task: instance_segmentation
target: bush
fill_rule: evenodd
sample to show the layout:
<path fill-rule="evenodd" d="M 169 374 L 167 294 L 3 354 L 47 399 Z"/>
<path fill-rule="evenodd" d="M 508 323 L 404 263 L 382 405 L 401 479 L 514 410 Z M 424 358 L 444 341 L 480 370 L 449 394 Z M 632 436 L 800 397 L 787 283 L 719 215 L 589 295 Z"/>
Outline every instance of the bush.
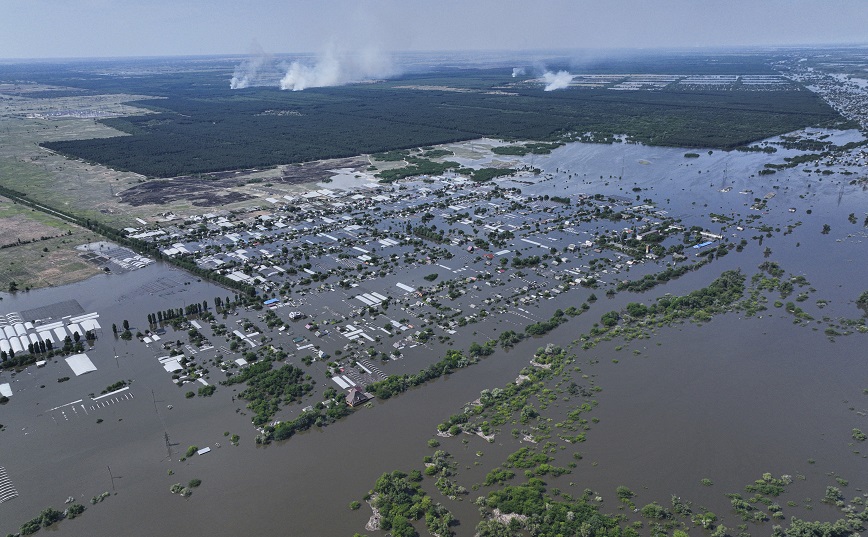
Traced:
<path fill-rule="evenodd" d="M 70 505 L 67 509 L 67 516 L 69 519 L 73 519 L 81 514 L 85 511 L 85 507 L 78 503 Z"/>
<path fill-rule="evenodd" d="M 634 492 L 625 486 L 618 486 L 616 490 L 616 494 L 619 499 L 624 500 L 628 500 L 634 496 Z"/>
<path fill-rule="evenodd" d="M 671 518 L 671 513 L 665 508 L 656 503 L 652 503 L 645 506 L 641 509 L 641 514 L 646 518 L 660 520 Z"/>

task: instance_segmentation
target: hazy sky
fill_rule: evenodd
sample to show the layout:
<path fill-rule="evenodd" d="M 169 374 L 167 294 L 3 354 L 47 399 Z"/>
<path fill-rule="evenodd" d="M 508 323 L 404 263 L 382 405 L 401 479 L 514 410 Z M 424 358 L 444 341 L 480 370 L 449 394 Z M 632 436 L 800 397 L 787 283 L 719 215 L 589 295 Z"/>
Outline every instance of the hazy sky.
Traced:
<path fill-rule="evenodd" d="M 868 44 L 868 0 L 389 0 L 349 1 L 343 0 L 1 0 L 0 5 L 0 58 L 24 58 L 241 54 L 249 52 L 254 41 L 269 53 L 318 52 L 329 43 L 345 48 L 366 46 L 395 51 L 426 50 L 703 47 L 753 45 L 833 44 Z"/>

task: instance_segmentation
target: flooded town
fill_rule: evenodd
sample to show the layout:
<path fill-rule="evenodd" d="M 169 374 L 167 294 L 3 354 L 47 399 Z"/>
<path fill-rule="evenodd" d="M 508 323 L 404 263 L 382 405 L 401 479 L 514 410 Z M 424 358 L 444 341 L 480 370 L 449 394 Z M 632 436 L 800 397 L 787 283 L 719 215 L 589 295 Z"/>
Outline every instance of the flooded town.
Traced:
<path fill-rule="evenodd" d="M 620 134 L 602 143 L 566 140 L 554 143 L 486 137 L 311 162 L 153 180 L 40 149 L 42 171 L 73 176 L 83 171 L 110 178 L 93 192 L 107 225 L 3 185 L 0 215 L 10 218 L 0 256 L 26 247 L 34 265 L 63 250 L 55 276 L 40 264 L 44 281 L 75 271 L 84 277 L 60 284 L 24 283 L 25 268 L 9 268 L 0 298 L 0 532 L 31 534 L 26 522 L 51 505 L 69 519 L 55 528 L 68 535 L 184 533 L 322 535 L 395 534 L 383 480 L 390 475 L 429 506 L 412 530 L 435 535 L 492 535 L 496 526 L 535 536 L 529 517 L 500 495 L 545 485 L 548 505 L 584 505 L 608 514 L 624 535 L 766 535 L 783 519 L 848 520 L 851 532 L 863 512 L 868 393 L 864 364 L 868 219 L 864 102 L 868 87 L 791 59 L 781 74 L 737 77 L 588 75 L 571 81 L 578 87 L 607 83 L 616 91 L 654 91 L 671 83 L 702 92 L 710 85 L 808 86 L 850 124 L 809 126 L 728 149 L 647 145 Z M 70 108 L 21 118 L 21 101 L 6 122 L 15 130 L 56 121 L 89 122 L 104 116 Z"/>

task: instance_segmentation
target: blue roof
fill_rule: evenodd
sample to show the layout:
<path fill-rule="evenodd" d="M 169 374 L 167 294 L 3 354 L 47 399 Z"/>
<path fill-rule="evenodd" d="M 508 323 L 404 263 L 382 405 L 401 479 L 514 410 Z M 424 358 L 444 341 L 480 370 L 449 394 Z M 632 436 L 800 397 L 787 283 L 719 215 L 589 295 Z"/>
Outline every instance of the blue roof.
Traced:
<path fill-rule="evenodd" d="M 703 248 L 712 244 L 713 244 L 713 241 L 708 241 L 693 246 L 694 249 L 698 249 Z"/>
<path fill-rule="evenodd" d="M 272 299 L 267 300 L 262 304 L 267 305 L 273 304 L 278 302 L 280 301 L 276 298 L 274 298 Z"/>

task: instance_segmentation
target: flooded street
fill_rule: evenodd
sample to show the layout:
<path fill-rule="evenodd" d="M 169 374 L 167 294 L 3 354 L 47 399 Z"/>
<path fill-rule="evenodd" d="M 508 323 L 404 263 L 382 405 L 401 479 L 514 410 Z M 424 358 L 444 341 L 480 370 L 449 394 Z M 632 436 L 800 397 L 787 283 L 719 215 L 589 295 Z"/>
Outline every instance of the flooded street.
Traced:
<path fill-rule="evenodd" d="M 601 194 L 651 198 L 685 226 L 708 224 L 709 212 L 745 219 L 755 198 L 774 190 L 760 221 L 737 236 L 750 242 L 745 249 L 714 260 L 710 265 L 641 294 L 620 292 L 610 299 L 601 291 L 589 310 L 540 338 L 529 338 L 507 351 L 499 349 L 477 364 L 354 413 L 336 423 L 266 446 L 257 446 L 246 403 L 236 398 L 239 386 L 219 386 L 213 397 L 186 398 L 157 360 L 162 348 L 115 339 L 110 328 L 128 318 L 134 334 L 148 313 L 226 297 L 231 292 L 160 263 L 122 275 L 99 276 L 67 287 L 1 296 L 0 314 L 76 299 L 86 312 L 99 312 L 102 333 L 94 348 L 87 351 L 98 371 L 60 383 L 70 372 L 63 359 L 16 374 L 0 372 L 0 383 L 10 382 L 14 400 L 0 409 L 0 461 L 20 496 L 0 506 L 0 533 L 11 532 L 49 505 L 60 508 L 69 495 L 89 508 L 82 518 L 63 522 L 55 530 L 61 535 L 349 535 L 363 531 L 371 510 L 350 511 L 349 502 L 362 499 L 383 471 L 420 469 L 437 425 L 488 389 L 511 384 L 537 348 L 551 342 L 575 352 L 576 381 L 585 373 L 601 388 L 586 441 L 556 454 L 557 465 L 578 462 L 571 473 L 546 482 L 578 497 L 586 487 L 606 497 L 602 511 L 617 512 L 616 486 L 624 485 L 636 492 L 636 504 L 667 503 L 674 493 L 710 509 L 734 528 L 738 523 L 724 494 L 739 491 L 765 473 L 800 475 L 787 494 L 799 505 L 786 513 L 812 519 L 836 519 L 836 511 L 818 502 L 835 475 L 851 481 L 849 493 L 868 487 L 866 456 L 851 438 L 852 428 L 868 429 L 865 335 L 856 333 L 831 340 L 823 334 L 829 319 L 860 317 L 853 301 L 868 285 L 864 267 L 868 251 L 863 223 L 868 194 L 839 175 L 817 178 L 797 168 L 757 177 L 769 155 L 719 151 L 686 160 L 685 150 L 627 145 L 570 144 L 548 155 L 523 158 L 553 178 L 520 187 L 525 195 Z M 573 343 L 607 312 L 704 287 L 726 270 L 741 269 L 749 279 L 768 258 L 792 275 L 804 275 L 814 290 L 802 305 L 816 320 L 799 326 L 784 309 L 771 306 L 751 319 L 739 311 L 715 317 L 710 323 L 660 327 L 650 339 L 604 341 L 588 351 Z M 470 488 L 521 446 L 508 423 L 490 445 L 477 436 L 442 443 L 460 462 L 459 482 Z M 483 321 L 459 329 L 448 344 L 457 350 L 528 324 L 527 318 Z M 440 358 L 449 346 L 434 343 L 407 351 L 404 359 L 383 366 L 388 374 L 416 372 Z M 474 490 L 461 501 L 449 501 L 432 488 L 431 497 L 447 506 L 462 524 L 454 528 L 458 536 L 472 536 L 478 516 Z M 534 320 L 547 319 L 556 309 L 583 304 L 594 290 L 576 287 L 529 310 Z M 317 308 L 342 308 L 347 296 L 338 292 L 303 297 Z M 91 396 L 120 380 L 130 380 L 129 389 L 94 408 Z M 187 500 L 169 492 L 169 486 L 196 478 L 203 482 Z M 306 370 L 319 385 L 328 381 L 319 362 Z M 180 461 L 189 446 L 212 447 L 210 452 Z M 777 229 L 759 245 L 759 223 Z M 558 417 L 572 409 L 558 401 L 548 411 Z M 651 270 L 637 267 L 618 278 L 635 278 Z M 113 495 L 93 506 L 88 499 L 107 490 Z M 239 446 L 233 446 L 225 433 L 240 435 Z M 291 416 L 313 401 L 289 407 Z M 221 381 L 220 371 L 211 371 L 211 384 Z M 848 223 L 847 215 L 856 212 L 858 225 Z M 819 232 L 825 222 L 832 226 L 830 235 Z M 388 279 L 389 288 L 407 275 Z M 809 496 L 817 508 L 804 510 Z M 732 226 L 725 235 L 737 243 Z M 301 352 L 288 360 L 298 366 Z M 819 299 L 829 303 L 819 312 Z M 767 522 L 760 534 L 772 532 Z"/>

